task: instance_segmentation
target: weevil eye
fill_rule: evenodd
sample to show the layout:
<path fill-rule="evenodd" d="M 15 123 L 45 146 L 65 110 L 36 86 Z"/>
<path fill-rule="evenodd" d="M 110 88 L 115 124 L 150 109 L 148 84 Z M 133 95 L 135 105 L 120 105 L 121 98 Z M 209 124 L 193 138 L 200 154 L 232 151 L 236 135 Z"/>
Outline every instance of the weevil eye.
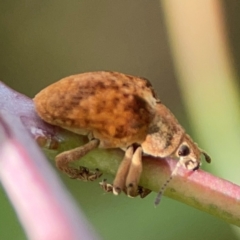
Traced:
<path fill-rule="evenodd" d="M 189 147 L 185 145 L 183 145 L 179 148 L 178 153 L 178 155 L 181 156 L 185 156 L 189 155 L 190 151 Z"/>

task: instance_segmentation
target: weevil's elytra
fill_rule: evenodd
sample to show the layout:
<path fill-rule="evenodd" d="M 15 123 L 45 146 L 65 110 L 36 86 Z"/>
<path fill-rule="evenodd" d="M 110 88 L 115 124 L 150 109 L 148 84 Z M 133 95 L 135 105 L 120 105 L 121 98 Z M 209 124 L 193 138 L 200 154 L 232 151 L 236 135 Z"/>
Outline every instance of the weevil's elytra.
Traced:
<path fill-rule="evenodd" d="M 100 135 L 102 140 L 99 146 L 106 147 L 117 147 L 120 145 L 125 148 L 130 144 L 137 142 L 141 143 L 144 139 L 147 133 L 147 128 L 151 121 L 154 115 L 154 108 L 155 100 L 152 95 L 153 89 L 148 87 L 148 83 L 144 80 L 131 78 L 126 75 L 106 72 L 100 72 L 98 73 L 88 73 L 67 78 L 53 84 L 38 94 L 35 98 L 36 108 L 39 115 L 46 121 L 52 124 L 60 126 L 64 128 L 85 129 L 91 131 L 94 129 L 96 139 Z"/>
<path fill-rule="evenodd" d="M 122 191 L 126 192 L 129 196 L 135 196 L 144 192 L 148 192 L 137 186 L 141 175 L 142 163 L 142 152 L 157 157 L 177 156 L 180 160 L 178 165 L 182 165 L 188 169 L 193 170 L 198 168 L 200 164 L 200 155 L 203 154 L 208 162 L 210 162 L 210 157 L 198 147 L 185 132 L 174 116 L 160 101 L 157 97 L 150 82 L 146 79 L 132 76 L 116 72 L 103 72 L 94 72 L 84 73 L 67 77 L 47 87 L 35 96 L 34 101 L 37 113 L 43 120 L 51 124 L 59 126 L 79 134 L 88 135 L 90 142 L 83 146 L 60 154 L 56 158 L 56 163 L 58 168 L 74 178 L 80 178 L 87 173 L 82 174 L 81 170 L 71 168 L 68 164 L 73 161 L 77 160 L 88 152 L 97 147 L 102 148 L 121 148 L 126 150 L 125 156 L 120 166 L 114 181 L 112 189 L 114 194 L 118 194 Z M 103 182 L 102 187 L 107 186 L 107 191 L 111 190 L 110 185 Z M 92 175 L 90 179 L 96 179 Z M 138 148 L 134 148 L 135 144 Z"/>

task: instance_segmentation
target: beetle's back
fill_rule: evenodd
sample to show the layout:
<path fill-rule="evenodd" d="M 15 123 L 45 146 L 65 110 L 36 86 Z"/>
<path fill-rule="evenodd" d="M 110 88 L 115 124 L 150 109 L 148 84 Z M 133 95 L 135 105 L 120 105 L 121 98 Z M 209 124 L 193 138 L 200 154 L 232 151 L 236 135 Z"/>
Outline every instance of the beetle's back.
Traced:
<path fill-rule="evenodd" d="M 89 130 L 94 133 L 94 136 L 104 140 L 106 147 L 122 147 L 118 145 L 129 145 L 135 142 L 141 142 L 145 139 L 148 127 L 154 115 L 154 110 L 156 102 L 155 94 L 150 83 L 145 79 L 135 77 L 115 72 L 91 72 L 71 76 L 63 79 L 49 86 L 36 95 L 34 99 L 36 109 L 40 117 L 48 123 L 69 129 Z"/>

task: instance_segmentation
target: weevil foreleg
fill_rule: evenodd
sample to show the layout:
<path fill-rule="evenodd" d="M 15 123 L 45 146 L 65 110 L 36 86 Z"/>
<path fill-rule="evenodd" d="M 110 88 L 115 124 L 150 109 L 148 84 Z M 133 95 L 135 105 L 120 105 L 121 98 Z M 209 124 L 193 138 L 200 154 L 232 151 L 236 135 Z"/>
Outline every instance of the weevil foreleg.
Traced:
<path fill-rule="evenodd" d="M 92 139 L 86 144 L 80 147 L 66 151 L 56 156 L 55 160 L 56 162 L 56 166 L 62 171 L 68 175 L 72 178 L 75 178 L 83 180 L 83 176 L 85 180 L 97 179 L 96 178 L 101 175 L 98 171 L 95 173 L 87 171 L 86 170 L 86 169 L 81 167 L 78 169 L 70 167 L 69 164 L 77 160 L 78 160 L 85 155 L 90 151 L 98 147 L 100 141 L 97 139 Z M 88 175 L 87 173 L 89 173 L 89 177 Z M 97 176 L 94 175 L 98 174 L 97 175 Z"/>
<path fill-rule="evenodd" d="M 142 148 L 140 147 L 138 147 L 135 151 L 133 155 L 131 163 L 129 169 L 125 184 L 127 191 L 127 195 L 130 197 L 134 197 L 138 195 L 139 195 L 138 189 L 138 185 L 142 171 Z"/>
<path fill-rule="evenodd" d="M 141 198 L 145 198 L 147 195 L 151 193 L 151 190 L 146 188 L 144 188 L 140 186 L 138 186 L 138 193 Z"/>
<path fill-rule="evenodd" d="M 122 191 L 130 197 L 135 197 L 139 195 L 140 195 L 141 199 L 148 195 L 151 191 L 151 190 L 143 188 L 144 187 L 138 186 L 138 185 L 142 170 L 142 148 L 138 147 L 134 153 L 134 149 L 132 145 L 126 150 L 124 158 L 121 163 L 118 169 L 116 176 L 114 180 L 113 185 L 107 184 L 108 185 L 100 183 L 101 186 L 107 186 L 107 191 L 105 187 L 104 190 L 108 192 L 112 190 L 112 192 L 116 195 L 120 194 L 121 192 Z"/>
<path fill-rule="evenodd" d="M 105 179 L 103 179 L 99 184 L 104 191 L 107 192 L 111 192 L 112 194 L 113 190 L 113 185 L 106 182 L 108 181 Z"/>
<path fill-rule="evenodd" d="M 123 189 L 124 191 L 125 187 L 125 183 L 126 179 L 129 169 L 133 155 L 133 146 L 131 146 L 126 150 L 125 155 L 120 165 L 116 174 L 116 176 L 113 183 L 113 193 L 116 195 L 120 194 Z"/>

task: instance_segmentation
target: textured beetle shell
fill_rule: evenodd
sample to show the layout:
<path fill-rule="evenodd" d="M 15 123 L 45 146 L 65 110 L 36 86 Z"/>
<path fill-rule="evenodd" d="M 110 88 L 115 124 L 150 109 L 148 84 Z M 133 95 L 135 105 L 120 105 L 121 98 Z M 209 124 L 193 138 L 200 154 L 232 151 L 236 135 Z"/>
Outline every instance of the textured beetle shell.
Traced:
<path fill-rule="evenodd" d="M 150 125 L 155 116 L 155 111 L 156 105 L 159 101 L 156 96 L 151 85 L 148 80 L 127 75 L 115 72 L 91 72 L 71 76 L 63 79 L 51 85 L 44 89 L 35 96 L 34 100 L 37 112 L 42 119 L 47 122 L 75 132 L 85 134 L 92 133 L 94 137 L 100 139 L 100 147 L 110 148 L 113 147 L 126 147 L 134 143 L 140 144 L 144 141 L 149 130 Z"/>
<path fill-rule="evenodd" d="M 149 127 L 148 133 L 146 137 L 144 142 L 141 144 L 144 152 L 148 154 L 153 156 L 166 157 L 171 155 L 175 152 L 182 140 L 185 135 L 185 131 L 171 112 L 164 104 L 158 103 L 155 109 L 155 116 L 151 123 Z"/>

